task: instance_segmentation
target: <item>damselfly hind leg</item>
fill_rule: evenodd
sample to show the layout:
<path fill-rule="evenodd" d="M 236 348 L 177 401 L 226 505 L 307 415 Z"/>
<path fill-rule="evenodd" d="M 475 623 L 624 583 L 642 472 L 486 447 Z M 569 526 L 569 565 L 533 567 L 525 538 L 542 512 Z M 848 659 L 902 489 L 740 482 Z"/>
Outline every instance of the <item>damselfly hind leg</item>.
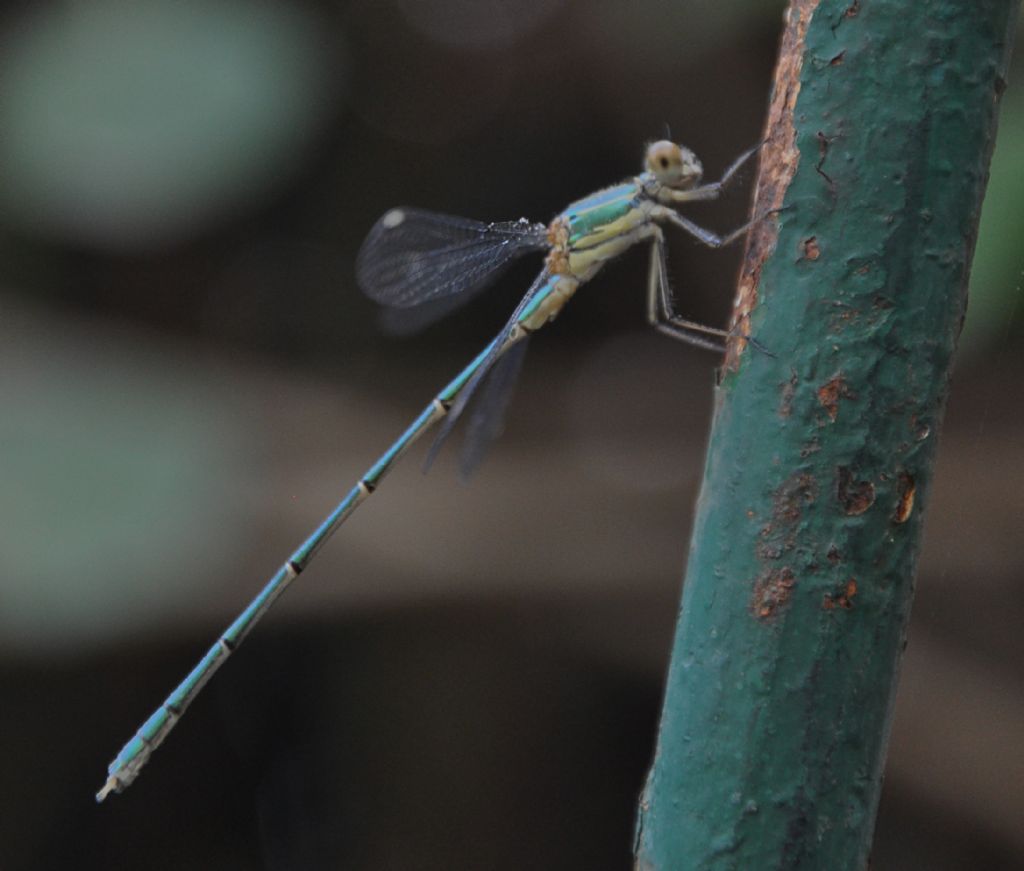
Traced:
<path fill-rule="evenodd" d="M 648 321 L 660 332 L 692 345 L 722 353 L 725 349 L 724 341 L 717 341 L 709 337 L 714 336 L 724 340 L 738 336 L 738 325 L 731 330 L 725 330 L 708 326 L 683 318 L 675 313 L 670 283 L 668 279 L 664 240 L 660 231 L 653 236 L 648 278 L 647 311 Z M 770 357 L 776 357 L 753 337 L 748 335 L 743 338 L 759 351 Z"/>
<path fill-rule="evenodd" d="M 674 312 L 667 272 L 667 266 L 663 235 L 660 228 L 654 228 L 658 231 L 653 236 L 651 246 L 651 257 L 648 276 L 647 311 L 648 321 L 659 331 L 676 339 L 698 347 L 719 352 L 724 351 L 724 342 L 709 337 L 714 336 L 722 338 L 728 337 L 729 333 L 723 330 L 707 326 L 680 318 Z"/>

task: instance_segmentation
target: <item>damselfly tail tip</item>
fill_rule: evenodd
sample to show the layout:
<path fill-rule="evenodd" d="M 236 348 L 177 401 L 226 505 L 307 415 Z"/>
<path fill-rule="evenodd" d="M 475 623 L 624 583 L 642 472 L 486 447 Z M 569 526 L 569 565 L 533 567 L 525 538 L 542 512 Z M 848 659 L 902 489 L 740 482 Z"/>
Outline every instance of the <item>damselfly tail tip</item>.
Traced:
<path fill-rule="evenodd" d="M 107 796 L 112 792 L 117 791 L 119 783 L 115 776 L 110 776 L 96 796 L 97 803 L 102 803 Z"/>

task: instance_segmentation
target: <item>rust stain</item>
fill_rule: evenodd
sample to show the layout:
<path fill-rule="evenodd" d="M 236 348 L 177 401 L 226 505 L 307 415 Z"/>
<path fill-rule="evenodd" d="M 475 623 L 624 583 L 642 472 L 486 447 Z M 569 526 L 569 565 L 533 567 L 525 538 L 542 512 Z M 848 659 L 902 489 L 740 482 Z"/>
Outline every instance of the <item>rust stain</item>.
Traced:
<path fill-rule="evenodd" d="M 871 507 L 875 500 L 875 487 L 870 481 L 856 481 L 853 473 L 849 467 L 838 467 L 837 497 L 846 514 L 852 516 L 863 514 Z"/>
<path fill-rule="evenodd" d="M 803 255 L 803 259 L 814 261 L 820 257 L 820 247 L 817 242 L 816 236 L 812 236 L 802 241 Z"/>
<path fill-rule="evenodd" d="M 777 561 L 795 547 L 798 524 L 802 517 L 805 506 L 814 503 L 817 498 L 817 483 L 811 474 L 802 473 L 793 476 L 782 484 L 773 494 L 771 518 L 760 530 L 756 551 L 757 558 L 761 561 Z"/>
<path fill-rule="evenodd" d="M 813 454 L 821 450 L 821 445 L 819 439 L 815 436 L 801 446 L 799 453 L 799 456 L 804 459 Z"/>
<path fill-rule="evenodd" d="M 817 489 L 813 476 L 805 472 L 794 476 L 777 489 L 773 497 L 773 519 L 788 525 L 794 524 L 801 518 L 804 505 L 813 503 L 816 499 Z"/>
<path fill-rule="evenodd" d="M 907 521 L 911 515 L 913 510 L 916 488 L 915 480 L 908 472 L 900 472 L 898 479 L 898 502 L 894 517 L 895 522 L 901 524 Z"/>
<path fill-rule="evenodd" d="M 836 608 L 847 610 L 853 608 L 853 602 L 858 590 L 857 582 L 855 578 L 850 578 L 839 593 L 833 594 L 826 594 L 823 599 L 822 608 L 826 610 L 832 610 Z"/>
<path fill-rule="evenodd" d="M 829 323 L 830 332 L 839 333 L 847 326 L 856 322 L 861 315 L 861 311 L 846 304 L 834 301 L 833 306 L 835 310 L 830 314 Z"/>
<path fill-rule="evenodd" d="M 758 619 L 765 620 L 775 615 L 790 599 L 796 580 L 791 570 L 787 567 L 767 570 L 755 581 L 750 607 L 752 612 Z"/>
<path fill-rule="evenodd" d="M 843 376 L 840 372 L 824 384 L 816 391 L 819 402 L 825 409 L 831 421 L 835 421 L 838 415 L 840 399 L 855 398 Z"/>
<path fill-rule="evenodd" d="M 762 527 L 757 547 L 758 561 L 774 564 L 796 548 L 799 525 L 805 509 L 817 499 L 818 487 L 813 475 L 801 473 L 789 478 L 778 487 L 772 497 L 771 519 Z M 750 603 L 751 612 L 758 620 L 765 620 L 777 613 L 790 599 L 797 579 L 790 566 L 764 566 L 755 580 Z"/>
<path fill-rule="evenodd" d="M 837 547 L 834 544 L 829 547 L 827 554 L 827 558 L 832 565 L 838 564 L 841 560 L 841 554 Z"/>
<path fill-rule="evenodd" d="M 756 185 L 753 214 L 757 216 L 766 215 L 783 207 L 785 195 L 799 165 L 799 156 L 793 119 L 800 88 L 801 68 L 808 25 L 821 0 L 792 0 L 786 13 L 787 19 L 774 76 L 773 92 L 766 121 L 760 169 Z M 757 222 L 749 231 L 731 319 L 731 329 L 738 340 L 729 342 L 724 365 L 725 371 L 736 371 L 750 330 L 749 316 L 757 304 L 762 267 L 774 250 L 778 233 L 778 217 L 772 216 Z"/>

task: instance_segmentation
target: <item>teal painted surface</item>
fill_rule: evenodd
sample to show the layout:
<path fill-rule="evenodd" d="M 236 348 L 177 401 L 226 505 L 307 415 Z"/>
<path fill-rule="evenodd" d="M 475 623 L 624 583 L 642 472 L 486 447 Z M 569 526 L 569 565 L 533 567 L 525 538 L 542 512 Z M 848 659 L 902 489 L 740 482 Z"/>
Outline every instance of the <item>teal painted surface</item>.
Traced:
<path fill-rule="evenodd" d="M 821 1 L 808 28 L 793 122 L 800 163 L 786 193 L 776 249 L 762 269 L 751 332 L 777 356 L 747 353 L 719 390 L 655 759 L 637 819 L 637 867 L 646 871 L 809 869 L 861 871 L 867 863 L 900 657 L 904 643 L 922 524 L 951 363 L 966 301 L 967 278 L 994 135 L 999 90 L 1018 9 L 1017 0 L 922 0 Z"/>

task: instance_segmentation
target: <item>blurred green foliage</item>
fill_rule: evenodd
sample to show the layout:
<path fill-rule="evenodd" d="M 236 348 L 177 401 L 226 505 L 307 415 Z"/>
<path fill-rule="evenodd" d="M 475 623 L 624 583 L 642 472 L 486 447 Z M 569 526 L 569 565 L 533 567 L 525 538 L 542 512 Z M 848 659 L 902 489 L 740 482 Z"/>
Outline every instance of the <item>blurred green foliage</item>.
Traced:
<path fill-rule="evenodd" d="M 6 220 L 45 234 L 84 240 L 101 247 L 129 247 L 200 232 L 210 221 L 282 182 L 297 165 L 313 131 L 323 122 L 324 109 L 340 95 L 322 90 L 324 62 L 312 12 L 277 3 L 210 0 L 170 3 L 157 0 L 99 0 L 95 2 L 35 6 L 5 34 L 0 52 L 0 207 Z M 343 45 L 332 45 L 335 59 L 344 53 Z"/>
<path fill-rule="evenodd" d="M 1021 170 L 1021 157 L 1024 153 L 1024 81 L 1024 64 L 1017 63 L 1016 86 L 1009 89 L 1004 96 L 997 142 L 984 204 L 971 277 L 968 310 L 959 351 L 961 365 L 983 359 L 986 351 L 1000 350 L 1010 335 L 1020 336 L 1022 319 L 1022 293 L 1024 289 L 1024 174 Z"/>

